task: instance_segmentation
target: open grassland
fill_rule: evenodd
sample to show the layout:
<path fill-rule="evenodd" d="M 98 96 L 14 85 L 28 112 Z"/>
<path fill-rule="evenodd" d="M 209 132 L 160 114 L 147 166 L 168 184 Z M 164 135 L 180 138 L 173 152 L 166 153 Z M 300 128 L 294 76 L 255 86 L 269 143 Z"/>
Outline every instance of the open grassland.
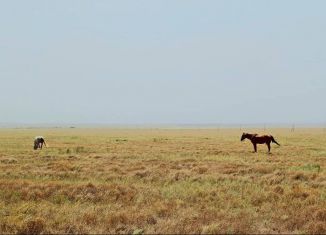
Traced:
<path fill-rule="evenodd" d="M 321 129 L 299 129 L 294 132 L 283 129 L 272 129 L 265 132 L 271 133 L 282 146 L 272 145 L 272 154 L 267 154 L 267 146 L 259 145 L 257 154 L 252 153 L 253 149 L 250 141 L 240 142 L 241 130 L 203 129 L 192 130 L 182 129 L 55 129 L 0 129 L 0 233 L 7 233 L 326 233 L 326 133 Z M 33 137 L 37 135 L 45 135 L 49 147 L 40 151 L 33 151 Z M 262 133 L 261 129 L 248 131 Z"/>

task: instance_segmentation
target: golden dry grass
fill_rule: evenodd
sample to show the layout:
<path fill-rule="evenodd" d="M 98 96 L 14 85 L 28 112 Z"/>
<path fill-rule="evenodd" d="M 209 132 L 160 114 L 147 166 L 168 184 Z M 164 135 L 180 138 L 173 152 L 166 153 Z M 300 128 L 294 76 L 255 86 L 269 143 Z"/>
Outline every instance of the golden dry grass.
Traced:
<path fill-rule="evenodd" d="M 240 142 L 241 131 L 237 130 L 197 129 L 190 130 L 184 129 L 46 129 L 0 129 L 0 233 L 180 233 L 326 233 L 326 133 L 320 129 L 299 129 L 292 133 L 288 130 L 276 129 L 269 130 L 282 146 L 272 145 L 272 154 L 267 154 L 266 146 L 259 145 L 257 154 L 252 153 L 252 145 L 248 142 Z M 41 134 L 46 137 L 49 147 L 41 151 L 33 151 L 33 136 Z M 248 130 L 262 133 L 261 130 Z"/>

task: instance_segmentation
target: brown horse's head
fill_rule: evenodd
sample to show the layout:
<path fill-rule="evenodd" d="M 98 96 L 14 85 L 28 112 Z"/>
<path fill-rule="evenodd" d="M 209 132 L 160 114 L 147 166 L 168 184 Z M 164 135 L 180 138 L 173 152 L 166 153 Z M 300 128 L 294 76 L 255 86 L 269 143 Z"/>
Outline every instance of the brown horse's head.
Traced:
<path fill-rule="evenodd" d="M 247 133 L 243 133 L 241 137 L 241 141 L 245 140 L 247 137 Z"/>

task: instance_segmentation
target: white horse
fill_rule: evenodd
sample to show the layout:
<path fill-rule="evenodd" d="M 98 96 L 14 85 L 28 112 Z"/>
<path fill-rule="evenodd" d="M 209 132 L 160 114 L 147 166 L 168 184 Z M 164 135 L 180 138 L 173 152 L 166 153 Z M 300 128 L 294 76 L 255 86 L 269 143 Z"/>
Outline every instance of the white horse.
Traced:
<path fill-rule="evenodd" d="M 43 145 L 43 143 L 46 147 L 46 143 L 43 136 L 36 136 L 34 140 L 34 150 L 39 149 L 37 148 L 42 149 Z"/>

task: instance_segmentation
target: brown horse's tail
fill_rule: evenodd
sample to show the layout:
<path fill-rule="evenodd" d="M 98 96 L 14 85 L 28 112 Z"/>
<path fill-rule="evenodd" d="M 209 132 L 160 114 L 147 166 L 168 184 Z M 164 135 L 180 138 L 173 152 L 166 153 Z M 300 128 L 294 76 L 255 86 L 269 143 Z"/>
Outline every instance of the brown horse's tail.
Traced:
<path fill-rule="evenodd" d="M 271 136 L 271 139 L 273 143 L 275 143 L 280 146 L 280 144 L 275 140 L 273 136 Z"/>

